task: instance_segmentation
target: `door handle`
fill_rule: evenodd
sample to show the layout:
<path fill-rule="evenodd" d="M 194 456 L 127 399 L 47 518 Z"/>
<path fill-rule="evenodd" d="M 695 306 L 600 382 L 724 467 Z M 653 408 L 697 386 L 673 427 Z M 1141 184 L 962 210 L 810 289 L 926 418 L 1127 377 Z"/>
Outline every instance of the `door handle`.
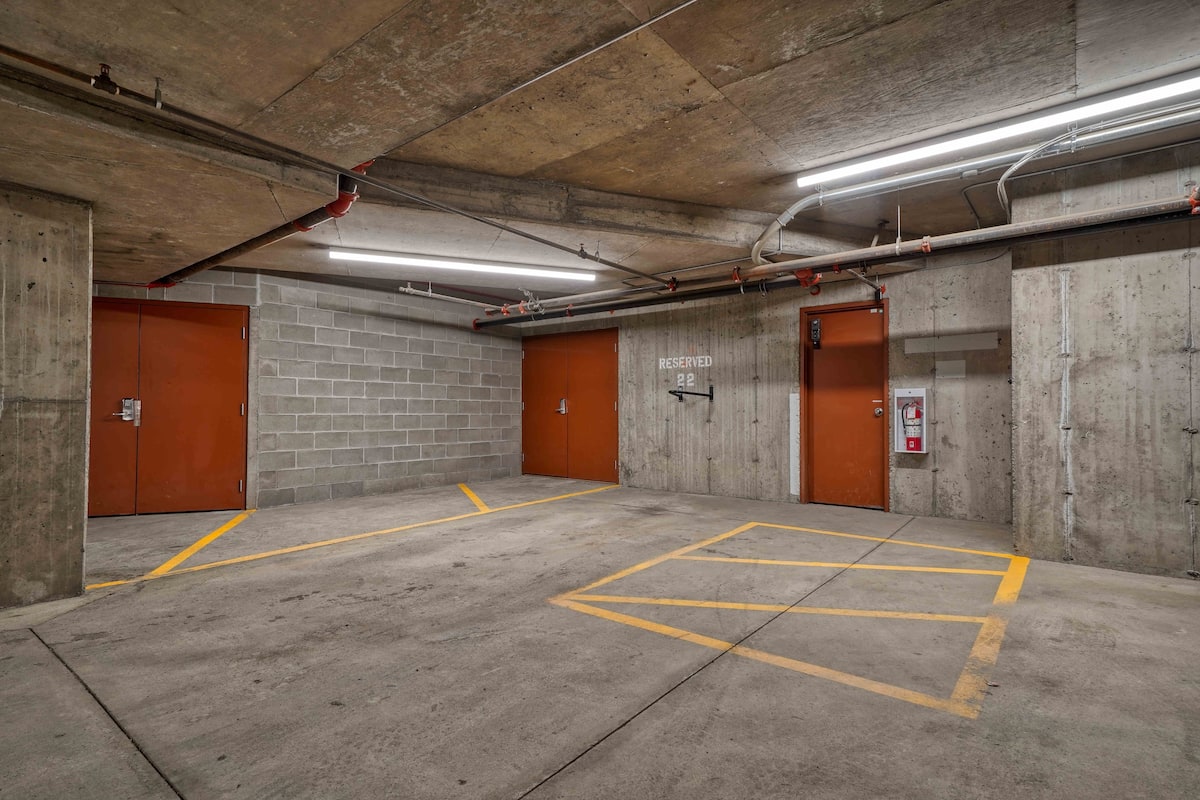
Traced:
<path fill-rule="evenodd" d="M 121 402 L 122 406 L 122 410 L 118 412 L 112 412 L 112 416 L 120 417 L 122 421 L 132 421 L 136 427 L 140 427 L 141 415 L 141 401 L 134 398 L 123 398 Z"/>
<path fill-rule="evenodd" d="M 561 398 L 558 408 L 556 409 L 556 413 L 563 415 L 567 415 L 567 407 L 565 398 Z"/>
<path fill-rule="evenodd" d="M 882 408 L 878 407 L 877 406 L 874 410 L 874 416 L 876 417 L 880 417 L 882 416 L 884 412 Z"/>

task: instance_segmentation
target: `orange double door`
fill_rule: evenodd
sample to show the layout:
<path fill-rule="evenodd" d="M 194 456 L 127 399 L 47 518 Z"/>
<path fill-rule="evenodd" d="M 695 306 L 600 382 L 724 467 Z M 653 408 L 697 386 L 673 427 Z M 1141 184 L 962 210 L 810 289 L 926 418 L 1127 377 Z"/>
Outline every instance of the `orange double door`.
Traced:
<path fill-rule="evenodd" d="M 522 385 L 522 433 L 523 473 L 612 482 L 618 482 L 617 453 L 618 443 L 617 382 L 617 329 L 606 329 L 555 335 L 528 337 L 523 340 Z"/>
<path fill-rule="evenodd" d="M 246 307 L 96 298 L 93 303 L 91 417 L 88 514 L 94 516 L 245 508 L 248 354 Z"/>
<path fill-rule="evenodd" d="M 887 317 L 885 304 L 864 306 L 844 305 L 804 309 L 801 314 L 802 372 L 801 417 L 802 422 L 801 501 L 884 509 L 888 507 Z"/>

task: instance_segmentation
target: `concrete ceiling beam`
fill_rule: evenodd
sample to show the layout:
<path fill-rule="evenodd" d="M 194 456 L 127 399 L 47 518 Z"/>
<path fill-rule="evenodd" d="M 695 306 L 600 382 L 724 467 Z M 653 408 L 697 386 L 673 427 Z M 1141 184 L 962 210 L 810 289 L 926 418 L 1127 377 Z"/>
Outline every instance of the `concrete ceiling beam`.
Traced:
<path fill-rule="evenodd" d="M 614 193 L 550 182 L 506 177 L 380 158 L 371 169 L 370 175 L 471 213 L 505 220 L 590 228 L 603 232 L 628 233 L 671 240 L 749 248 L 775 216 L 764 212 L 716 207 Z M 835 233 L 784 231 L 781 248 L 788 253 L 829 254 L 869 241 L 873 232 L 839 225 Z M 365 185 L 360 192 L 366 202 L 403 207 L 420 207 L 411 202 Z"/>
<path fill-rule="evenodd" d="M 22 69 L 0 64 L 0 106 L 15 112 L 31 113 L 52 126 L 57 122 L 86 129 L 97 135 L 114 138 L 113 159 L 119 161 L 128 159 L 131 153 L 145 153 L 163 149 L 208 165 L 304 192 L 312 192 L 332 199 L 336 194 L 337 179 L 335 175 L 321 173 L 258 155 L 215 134 L 204 136 L 164 114 L 159 116 L 87 87 L 73 87 Z"/>

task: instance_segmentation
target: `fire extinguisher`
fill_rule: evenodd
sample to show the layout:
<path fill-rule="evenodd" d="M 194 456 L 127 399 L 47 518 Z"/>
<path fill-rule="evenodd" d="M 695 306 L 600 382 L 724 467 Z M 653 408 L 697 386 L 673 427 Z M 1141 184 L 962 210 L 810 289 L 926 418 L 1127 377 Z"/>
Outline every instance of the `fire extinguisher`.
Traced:
<path fill-rule="evenodd" d="M 901 415 L 905 438 L 905 451 L 916 452 L 922 451 L 923 410 L 919 400 L 912 400 L 901 406 Z"/>

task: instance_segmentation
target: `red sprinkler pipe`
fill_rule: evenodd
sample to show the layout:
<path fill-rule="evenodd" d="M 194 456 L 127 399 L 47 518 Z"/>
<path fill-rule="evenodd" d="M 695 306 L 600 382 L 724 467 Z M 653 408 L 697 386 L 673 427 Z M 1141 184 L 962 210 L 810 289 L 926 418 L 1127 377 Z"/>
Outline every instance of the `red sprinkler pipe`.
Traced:
<path fill-rule="evenodd" d="M 291 236 L 299 232 L 307 232 L 330 219 L 344 217 L 359 196 L 357 182 L 347 174 L 340 174 L 338 197 L 326 205 L 299 218 L 249 240 L 168 275 L 148 285 L 148 288 L 170 287 L 189 277 Z M 363 175 L 374 159 L 355 166 L 351 171 Z"/>

